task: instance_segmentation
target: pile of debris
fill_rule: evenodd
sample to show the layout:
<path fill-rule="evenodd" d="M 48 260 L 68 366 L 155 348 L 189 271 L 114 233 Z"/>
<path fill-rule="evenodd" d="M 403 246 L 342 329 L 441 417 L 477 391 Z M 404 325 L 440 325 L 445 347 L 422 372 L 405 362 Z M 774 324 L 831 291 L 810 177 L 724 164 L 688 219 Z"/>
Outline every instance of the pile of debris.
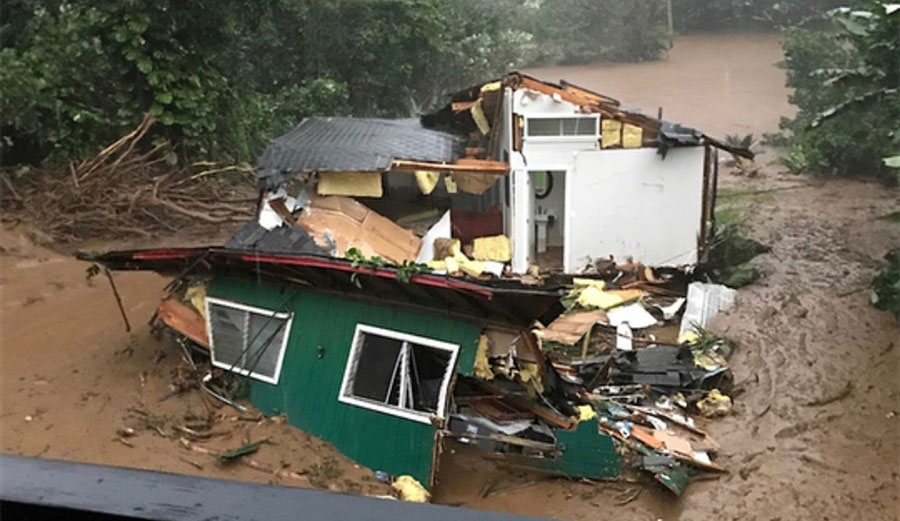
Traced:
<path fill-rule="evenodd" d="M 692 413 L 708 418 L 730 414 L 733 402 L 725 393 L 731 385 L 727 359 L 734 345 L 727 339 L 713 335 L 704 328 L 715 313 L 731 308 L 736 291 L 720 285 L 692 282 L 685 291 L 686 275 L 638 266 L 607 267 L 609 280 L 575 278 L 570 292 L 561 299 L 567 309 L 547 326 L 536 323 L 532 332 L 552 369 L 540 378 L 526 364 L 512 362 L 506 356 L 490 357 L 490 350 L 481 351 L 476 374 L 481 380 L 512 379 L 527 385 L 533 394 L 548 400 L 548 407 L 560 413 L 560 417 L 572 416 L 572 422 L 596 420 L 598 431 L 613 437 L 626 465 L 648 472 L 668 489 L 679 496 L 695 473 L 727 471 L 712 460 L 720 445 L 695 423 Z M 495 424 L 491 426 L 501 430 L 520 417 L 500 416 L 476 401 L 471 405 L 478 413 L 486 413 Z M 515 408 L 509 393 L 494 398 L 489 407 L 496 409 Z M 546 374 L 557 374 L 558 381 L 546 378 Z"/>

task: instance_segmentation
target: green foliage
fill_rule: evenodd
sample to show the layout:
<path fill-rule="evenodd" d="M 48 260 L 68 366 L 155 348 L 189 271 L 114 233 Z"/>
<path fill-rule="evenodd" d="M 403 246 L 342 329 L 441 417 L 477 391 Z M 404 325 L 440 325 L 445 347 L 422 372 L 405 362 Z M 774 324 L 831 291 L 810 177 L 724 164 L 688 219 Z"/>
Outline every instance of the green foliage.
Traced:
<path fill-rule="evenodd" d="M 715 31 L 734 28 L 748 28 L 779 29 L 795 26 L 821 23 L 827 10 L 847 4 L 845 0 L 672 0 L 675 29 L 680 32 L 699 31 Z"/>
<path fill-rule="evenodd" d="M 712 279 L 716 281 L 731 287 L 740 287 L 748 285 L 756 281 L 760 275 L 758 268 L 747 263 L 758 255 L 768 252 L 770 248 L 757 241 L 744 236 L 739 225 L 735 224 L 719 224 L 716 229 L 710 241 L 710 247 L 708 259 L 706 265 Z"/>
<path fill-rule="evenodd" d="M 245 0 L 121 0 L 102 3 L 90 0 L 9 0 L 0 11 L 3 45 L 0 55 L 0 125 L 4 134 L 0 146 L 5 164 L 66 161 L 89 156 L 134 127 L 148 111 L 158 122 L 150 139 L 168 138 L 181 154 L 199 159 L 254 161 L 268 139 L 286 131 L 306 116 L 319 114 L 388 117 L 412 116 L 445 102 L 445 94 L 538 60 L 567 61 L 653 59 L 667 48 L 663 4 L 657 0 L 547 0 L 535 3 L 529 0 L 275 0 L 264 2 Z"/>
<path fill-rule="evenodd" d="M 878 309 L 890 312 L 900 320 L 900 248 L 896 248 L 885 254 L 885 260 L 888 264 L 886 268 L 876 275 L 872 283 L 872 304 Z"/>
<path fill-rule="evenodd" d="M 784 45 L 788 87 L 795 89 L 789 100 L 798 107 L 797 116 L 782 121 L 782 129 L 791 134 L 791 143 L 785 163 L 791 170 L 803 170 L 822 175 L 871 176 L 890 184 L 897 184 L 897 174 L 882 159 L 900 152 L 900 61 L 896 58 L 900 52 L 900 11 L 880 2 L 874 0 L 866 2 L 867 10 L 840 9 L 832 13 L 839 32 L 829 33 L 795 30 L 790 32 Z"/>
<path fill-rule="evenodd" d="M 345 253 L 345 258 L 351 260 L 351 266 L 374 270 L 384 268 L 391 268 L 395 270 L 397 280 L 406 283 L 410 281 L 412 276 L 422 273 L 429 273 L 433 270 L 426 264 L 418 263 L 413 261 L 405 260 L 400 264 L 391 263 L 380 256 L 367 257 L 356 248 L 350 248 Z M 351 277 L 351 282 L 358 287 L 362 287 L 358 279 L 359 272 L 354 272 Z"/>
<path fill-rule="evenodd" d="M 160 121 L 154 132 L 181 146 L 181 153 L 224 160 L 254 160 L 268 139 L 285 131 L 309 114 L 405 117 L 435 104 L 446 91 L 498 74 L 517 66 L 531 35 L 506 26 L 497 7 L 484 0 L 393 0 L 374 2 L 366 0 L 280 0 L 269 2 L 234 0 L 181 2 L 174 0 L 123 0 L 115 2 L 72 0 L 45 3 L 22 0 L 3 7 L 2 20 L 4 46 L 0 54 L 0 117 L 4 138 L 0 146 L 6 162 L 62 161 L 90 155 L 135 126 L 147 111 Z"/>
<path fill-rule="evenodd" d="M 580 63 L 599 60 L 614 61 L 640 61 L 656 59 L 672 45 L 666 24 L 666 4 L 657 0 L 543 0 L 536 9 L 523 8 L 523 15 L 530 15 L 530 29 L 538 44 L 536 59 L 547 62 Z"/>

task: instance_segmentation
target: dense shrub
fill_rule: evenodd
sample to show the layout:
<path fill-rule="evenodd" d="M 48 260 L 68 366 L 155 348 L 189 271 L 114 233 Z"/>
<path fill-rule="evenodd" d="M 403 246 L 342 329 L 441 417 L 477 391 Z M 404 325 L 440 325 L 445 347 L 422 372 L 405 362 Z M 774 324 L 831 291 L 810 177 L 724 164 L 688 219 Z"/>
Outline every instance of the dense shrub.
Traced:
<path fill-rule="evenodd" d="M 874 306 L 879 309 L 890 312 L 900 320 L 900 248 L 896 248 L 885 254 L 885 260 L 888 265 L 880 272 L 876 276 L 872 284 L 872 301 Z"/>
<path fill-rule="evenodd" d="M 900 7 L 873 1 L 867 3 L 867 8 L 854 10 L 845 9 L 832 12 L 839 31 L 827 33 L 797 29 L 790 32 L 784 45 L 788 87 L 795 89 L 789 100 L 799 108 L 796 117 L 782 122 L 782 129 L 789 134 L 790 144 L 785 163 L 793 170 L 825 175 L 872 176 L 894 185 L 897 181 L 897 170 L 884 160 L 900 151 L 900 11 Z"/>
<path fill-rule="evenodd" d="M 310 114 L 405 116 L 432 104 L 446 91 L 515 67 L 531 35 L 504 25 L 490 1 L 394 0 L 374 2 L 363 0 L 282 0 L 264 3 L 247 0 L 124 0 L 113 2 L 78 0 L 47 2 L 22 0 L 3 3 L 0 61 L 0 118 L 4 163 L 62 160 L 88 155 L 136 125 L 146 111 L 159 119 L 158 133 L 178 143 L 188 155 L 252 161 L 266 140 Z"/>

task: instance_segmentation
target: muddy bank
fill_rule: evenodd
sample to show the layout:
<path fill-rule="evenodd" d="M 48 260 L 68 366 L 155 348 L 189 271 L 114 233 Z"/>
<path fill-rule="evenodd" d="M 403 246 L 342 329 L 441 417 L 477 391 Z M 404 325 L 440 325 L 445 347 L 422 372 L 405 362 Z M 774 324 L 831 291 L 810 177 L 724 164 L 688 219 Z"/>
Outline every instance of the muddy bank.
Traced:
<path fill-rule="evenodd" d="M 173 380 L 186 367 L 174 345 L 152 338 L 147 323 L 162 296 L 166 280 L 153 273 L 115 274 L 115 279 L 133 329 L 127 333 L 106 279 L 102 276 L 86 280 L 87 264 L 31 244 L 21 231 L 1 230 L 0 235 L 0 293 L 3 299 L 0 314 L 0 406 L 0 449 L 6 453 L 258 482 L 323 488 L 336 491 L 375 494 L 389 493 L 388 487 L 376 481 L 368 470 L 360 468 L 327 444 L 276 420 L 254 421 L 229 407 L 216 407 L 197 389 L 170 398 Z M 217 419 L 213 438 L 198 445 L 217 451 L 239 447 L 248 440 L 268 440 L 253 457 L 259 468 L 239 464 L 221 465 L 214 457 L 183 448 L 174 427 L 196 416 L 206 416 L 211 404 Z M 150 414 L 163 433 L 147 427 L 142 412 Z M 300 478 L 276 477 L 271 470 L 299 474 Z M 122 437 L 121 431 L 133 427 L 136 434 Z"/>

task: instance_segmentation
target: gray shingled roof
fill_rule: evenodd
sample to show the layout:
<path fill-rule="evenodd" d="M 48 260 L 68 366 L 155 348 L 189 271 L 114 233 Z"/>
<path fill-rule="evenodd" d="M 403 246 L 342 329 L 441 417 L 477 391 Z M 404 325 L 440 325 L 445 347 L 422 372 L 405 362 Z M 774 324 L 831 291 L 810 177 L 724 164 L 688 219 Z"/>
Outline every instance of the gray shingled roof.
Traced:
<path fill-rule="evenodd" d="M 270 141 L 261 158 L 258 169 L 258 175 L 264 186 L 273 187 L 286 180 L 289 175 L 302 172 L 325 171 L 382 171 L 388 169 L 394 159 L 453 162 L 462 155 L 464 142 L 461 137 L 451 133 L 427 129 L 416 118 L 395 120 L 339 117 L 312 117 L 305 119 L 296 127 L 286 134 Z"/>
<path fill-rule="evenodd" d="M 265 253 L 319 254 L 328 254 L 324 250 L 317 246 L 313 239 L 299 226 L 291 227 L 283 226 L 271 230 L 267 230 L 261 226 L 254 220 L 245 225 L 229 239 L 225 246 L 228 249 Z"/>

